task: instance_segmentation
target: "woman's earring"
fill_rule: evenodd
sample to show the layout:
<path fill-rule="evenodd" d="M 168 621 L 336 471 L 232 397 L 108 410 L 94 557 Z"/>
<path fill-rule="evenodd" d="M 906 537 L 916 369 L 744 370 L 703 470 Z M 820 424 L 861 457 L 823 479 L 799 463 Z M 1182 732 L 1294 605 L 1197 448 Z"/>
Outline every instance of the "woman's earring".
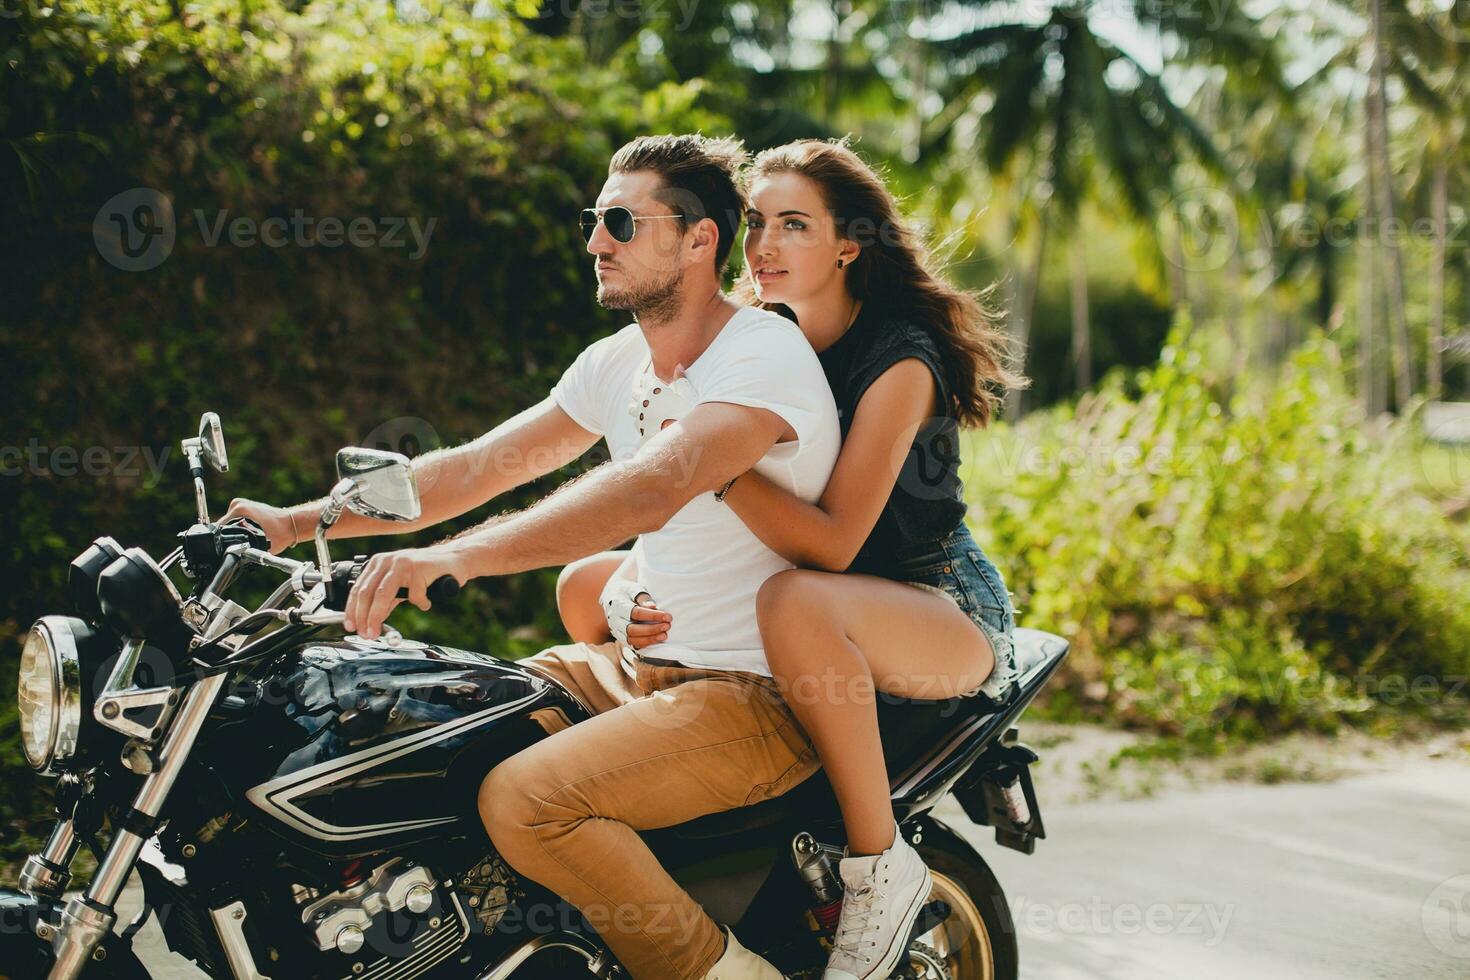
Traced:
<path fill-rule="evenodd" d="M 843 262 L 840 258 L 836 263 L 836 267 L 839 269 L 843 268 Z"/>

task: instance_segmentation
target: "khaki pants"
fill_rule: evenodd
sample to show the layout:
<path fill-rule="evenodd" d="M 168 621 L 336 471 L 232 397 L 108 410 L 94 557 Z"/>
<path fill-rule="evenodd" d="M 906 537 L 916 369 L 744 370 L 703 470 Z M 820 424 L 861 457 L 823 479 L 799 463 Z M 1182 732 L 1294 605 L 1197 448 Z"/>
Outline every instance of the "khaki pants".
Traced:
<path fill-rule="evenodd" d="M 723 953 L 723 932 L 658 862 L 634 831 L 664 827 L 775 797 L 795 786 L 819 768 L 815 750 L 771 680 L 753 673 L 691 668 L 665 661 L 639 659 L 608 644 L 564 644 L 520 662 L 559 681 L 595 714 L 589 720 L 558 731 L 493 768 L 481 786 L 480 809 L 494 846 L 512 867 L 578 907 L 635 980 L 701 980 Z"/>

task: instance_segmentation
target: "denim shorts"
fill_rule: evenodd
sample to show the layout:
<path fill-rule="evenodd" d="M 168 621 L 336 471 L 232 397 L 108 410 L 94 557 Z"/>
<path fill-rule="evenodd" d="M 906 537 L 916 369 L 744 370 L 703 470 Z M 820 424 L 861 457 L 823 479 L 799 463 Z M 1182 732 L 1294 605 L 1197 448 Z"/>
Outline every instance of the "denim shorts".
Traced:
<path fill-rule="evenodd" d="M 996 663 L 992 673 L 976 692 L 998 703 L 1002 703 L 1012 696 L 1018 680 L 1014 651 L 1015 612 L 1001 574 L 976 543 L 967 528 L 963 526 L 945 538 L 925 545 L 893 564 L 891 576 L 897 580 L 948 596 L 983 631 L 994 650 Z"/>

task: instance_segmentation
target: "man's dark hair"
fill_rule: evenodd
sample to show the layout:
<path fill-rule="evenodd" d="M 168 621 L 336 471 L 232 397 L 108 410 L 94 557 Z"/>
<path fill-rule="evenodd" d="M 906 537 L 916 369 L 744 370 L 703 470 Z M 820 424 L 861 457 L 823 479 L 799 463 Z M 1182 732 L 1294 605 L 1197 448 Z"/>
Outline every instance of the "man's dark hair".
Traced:
<path fill-rule="evenodd" d="M 742 142 L 734 138 L 709 138 L 696 134 L 640 136 L 618 149 L 609 163 L 608 174 L 648 171 L 658 173 L 670 192 L 655 196 L 685 215 L 680 223 L 682 230 L 706 217 L 714 221 L 719 232 L 714 264 L 717 274 L 723 272 L 746 205 L 737 181 L 737 173 L 748 158 Z"/>

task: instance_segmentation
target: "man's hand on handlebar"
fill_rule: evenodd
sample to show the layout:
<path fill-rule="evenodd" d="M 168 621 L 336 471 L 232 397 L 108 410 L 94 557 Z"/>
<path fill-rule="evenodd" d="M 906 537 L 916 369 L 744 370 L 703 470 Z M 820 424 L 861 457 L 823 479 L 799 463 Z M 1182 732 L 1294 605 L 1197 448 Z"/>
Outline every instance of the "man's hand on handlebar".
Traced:
<path fill-rule="evenodd" d="M 382 553 L 371 557 L 350 590 L 345 610 L 343 628 L 365 639 L 376 639 L 380 633 L 382 625 L 400 601 L 407 600 L 420 609 L 427 610 L 433 606 L 428 594 L 430 586 L 439 578 L 448 576 L 461 583 L 463 574 L 449 552 L 439 546 Z"/>

